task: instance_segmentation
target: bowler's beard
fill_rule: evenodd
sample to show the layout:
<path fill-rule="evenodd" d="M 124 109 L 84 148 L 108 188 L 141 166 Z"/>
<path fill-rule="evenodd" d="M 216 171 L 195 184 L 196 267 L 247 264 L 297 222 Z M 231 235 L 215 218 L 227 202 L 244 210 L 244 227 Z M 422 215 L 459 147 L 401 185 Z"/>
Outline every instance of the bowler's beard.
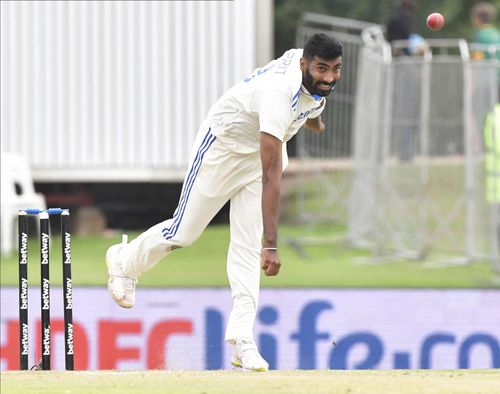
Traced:
<path fill-rule="evenodd" d="M 328 88 L 319 81 L 314 84 L 313 78 L 309 71 L 307 67 L 303 73 L 303 84 L 311 95 L 315 95 L 325 97 L 329 95 L 333 89 L 335 82 L 332 83 Z M 321 89 L 322 85 L 326 90 Z"/>

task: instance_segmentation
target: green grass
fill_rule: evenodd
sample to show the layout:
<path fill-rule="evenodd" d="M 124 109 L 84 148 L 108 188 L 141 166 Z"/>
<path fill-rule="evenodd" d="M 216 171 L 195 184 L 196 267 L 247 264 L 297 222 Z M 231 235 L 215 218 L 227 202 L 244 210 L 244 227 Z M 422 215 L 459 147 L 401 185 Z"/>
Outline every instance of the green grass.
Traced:
<path fill-rule="evenodd" d="M 458 370 L 450 371 L 428 370 L 394 370 L 392 371 L 274 371 L 267 373 L 249 373 L 233 371 L 148 371 L 126 372 L 103 371 L 95 372 L 1 372 L 1 390 L 2 394 L 51 393 L 96 393 L 100 394 L 119 393 L 170 393 L 195 394 L 229 393 L 236 392 L 240 394 L 272 393 L 312 393 L 316 394 L 329 393 L 361 393 L 380 394 L 397 393 L 418 394 L 422 393 L 431 394 L 451 393 L 476 394 L 500 394 L 500 370 Z"/>
<path fill-rule="evenodd" d="M 411 261 L 396 261 L 388 263 L 374 263 L 370 253 L 364 250 L 348 248 L 341 243 L 305 246 L 300 250 L 306 257 L 301 256 L 286 240 L 291 239 L 301 240 L 303 235 L 331 236 L 337 234 L 329 227 L 324 226 L 312 229 L 290 226 L 282 226 L 280 232 L 281 236 L 280 249 L 282 268 L 279 276 L 272 278 L 262 276 L 262 286 L 267 287 L 383 288 L 500 288 L 500 284 L 489 263 L 485 262 L 461 266 L 454 266 L 426 269 L 426 263 Z M 226 257 L 229 238 L 229 228 L 225 225 L 210 226 L 196 242 L 188 248 L 177 250 L 140 278 L 140 287 L 225 287 L 229 285 L 226 275 Z M 107 246 L 120 241 L 119 233 L 112 236 L 73 237 L 72 242 L 73 274 L 74 284 L 82 286 L 105 286 L 107 279 L 107 274 L 104 259 Z M 18 279 L 17 256 L 3 258 L 0 266 L 1 286 L 17 285 Z M 60 243 L 55 238 L 51 247 L 51 283 L 56 285 L 61 284 L 62 272 L 60 261 Z M 38 285 L 40 280 L 38 249 L 38 241 L 31 241 L 30 251 L 29 282 Z M 135 237 L 137 232 L 129 236 Z"/>

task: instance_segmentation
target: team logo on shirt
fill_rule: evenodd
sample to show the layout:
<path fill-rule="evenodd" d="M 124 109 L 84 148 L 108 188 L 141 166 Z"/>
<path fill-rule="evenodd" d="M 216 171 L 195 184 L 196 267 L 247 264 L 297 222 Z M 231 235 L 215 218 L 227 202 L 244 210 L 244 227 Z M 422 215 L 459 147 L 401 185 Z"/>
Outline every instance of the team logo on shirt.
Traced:
<path fill-rule="evenodd" d="M 321 106 L 314 108 L 310 110 L 303 112 L 302 112 L 295 118 L 294 122 L 297 122 L 302 120 L 305 118 L 306 118 L 314 112 L 318 110 Z"/>

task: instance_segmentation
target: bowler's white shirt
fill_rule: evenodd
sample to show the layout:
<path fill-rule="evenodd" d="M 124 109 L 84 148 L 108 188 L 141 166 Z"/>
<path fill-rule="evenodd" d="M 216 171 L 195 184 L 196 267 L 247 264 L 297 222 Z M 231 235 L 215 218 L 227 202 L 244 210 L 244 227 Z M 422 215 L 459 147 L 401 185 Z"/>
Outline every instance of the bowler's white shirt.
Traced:
<path fill-rule="evenodd" d="M 235 152 L 246 154 L 258 152 L 260 148 L 260 132 L 266 132 L 285 142 L 293 137 L 308 118 L 317 118 L 324 109 L 325 97 L 316 99 L 308 92 L 302 84 L 302 73 L 300 69 L 300 59 L 303 53 L 303 49 L 290 49 L 279 58 L 272 61 L 265 66 L 254 71 L 252 75 L 243 80 L 228 91 L 216 102 L 207 115 L 206 121 L 211 128 L 211 132 L 228 148 Z"/>

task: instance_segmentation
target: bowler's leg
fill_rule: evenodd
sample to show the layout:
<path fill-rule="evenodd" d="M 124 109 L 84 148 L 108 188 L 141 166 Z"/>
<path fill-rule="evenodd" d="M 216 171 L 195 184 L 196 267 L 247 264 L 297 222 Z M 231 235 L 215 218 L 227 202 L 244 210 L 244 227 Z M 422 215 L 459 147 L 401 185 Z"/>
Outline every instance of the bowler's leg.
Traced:
<path fill-rule="evenodd" d="M 232 292 L 233 304 L 226 330 L 225 340 L 234 345 L 234 352 L 232 361 L 233 365 L 257 371 L 264 371 L 268 370 L 268 364 L 259 354 L 253 339 L 253 329 L 258 303 L 260 280 L 260 252 L 263 227 L 262 221 L 261 198 L 262 184 L 260 180 L 247 184 L 231 199 L 230 218 L 230 241 L 227 264 L 227 270 Z"/>
<path fill-rule="evenodd" d="M 173 218 L 162 222 L 150 228 L 127 245 L 127 256 L 124 261 L 123 268 L 127 275 L 136 278 L 153 267 L 173 250 L 191 245 L 201 234 L 213 218 L 220 210 L 227 201 L 228 197 L 207 197 L 195 182 L 184 205 L 182 197 L 176 212 Z"/>
<path fill-rule="evenodd" d="M 106 259 L 108 270 L 108 288 L 112 297 L 120 306 L 129 308 L 133 306 L 135 301 L 135 285 L 138 277 L 143 273 L 149 270 L 159 261 L 174 249 L 189 245 L 196 240 L 214 216 L 218 212 L 228 199 L 229 195 L 212 195 L 205 185 L 213 184 L 219 180 L 213 178 L 218 172 L 213 167 L 218 164 L 210 159 L 212 146 L 216 139 L 209 130 L 198 135 L 196 144 L 197 148 L 193 150 L 190 166 L 184 182 L 178 206 L 172 218 L 156 225 L 146 231 L 129 243 L 124 242 L 110 247 L 107 252 Z"/>

